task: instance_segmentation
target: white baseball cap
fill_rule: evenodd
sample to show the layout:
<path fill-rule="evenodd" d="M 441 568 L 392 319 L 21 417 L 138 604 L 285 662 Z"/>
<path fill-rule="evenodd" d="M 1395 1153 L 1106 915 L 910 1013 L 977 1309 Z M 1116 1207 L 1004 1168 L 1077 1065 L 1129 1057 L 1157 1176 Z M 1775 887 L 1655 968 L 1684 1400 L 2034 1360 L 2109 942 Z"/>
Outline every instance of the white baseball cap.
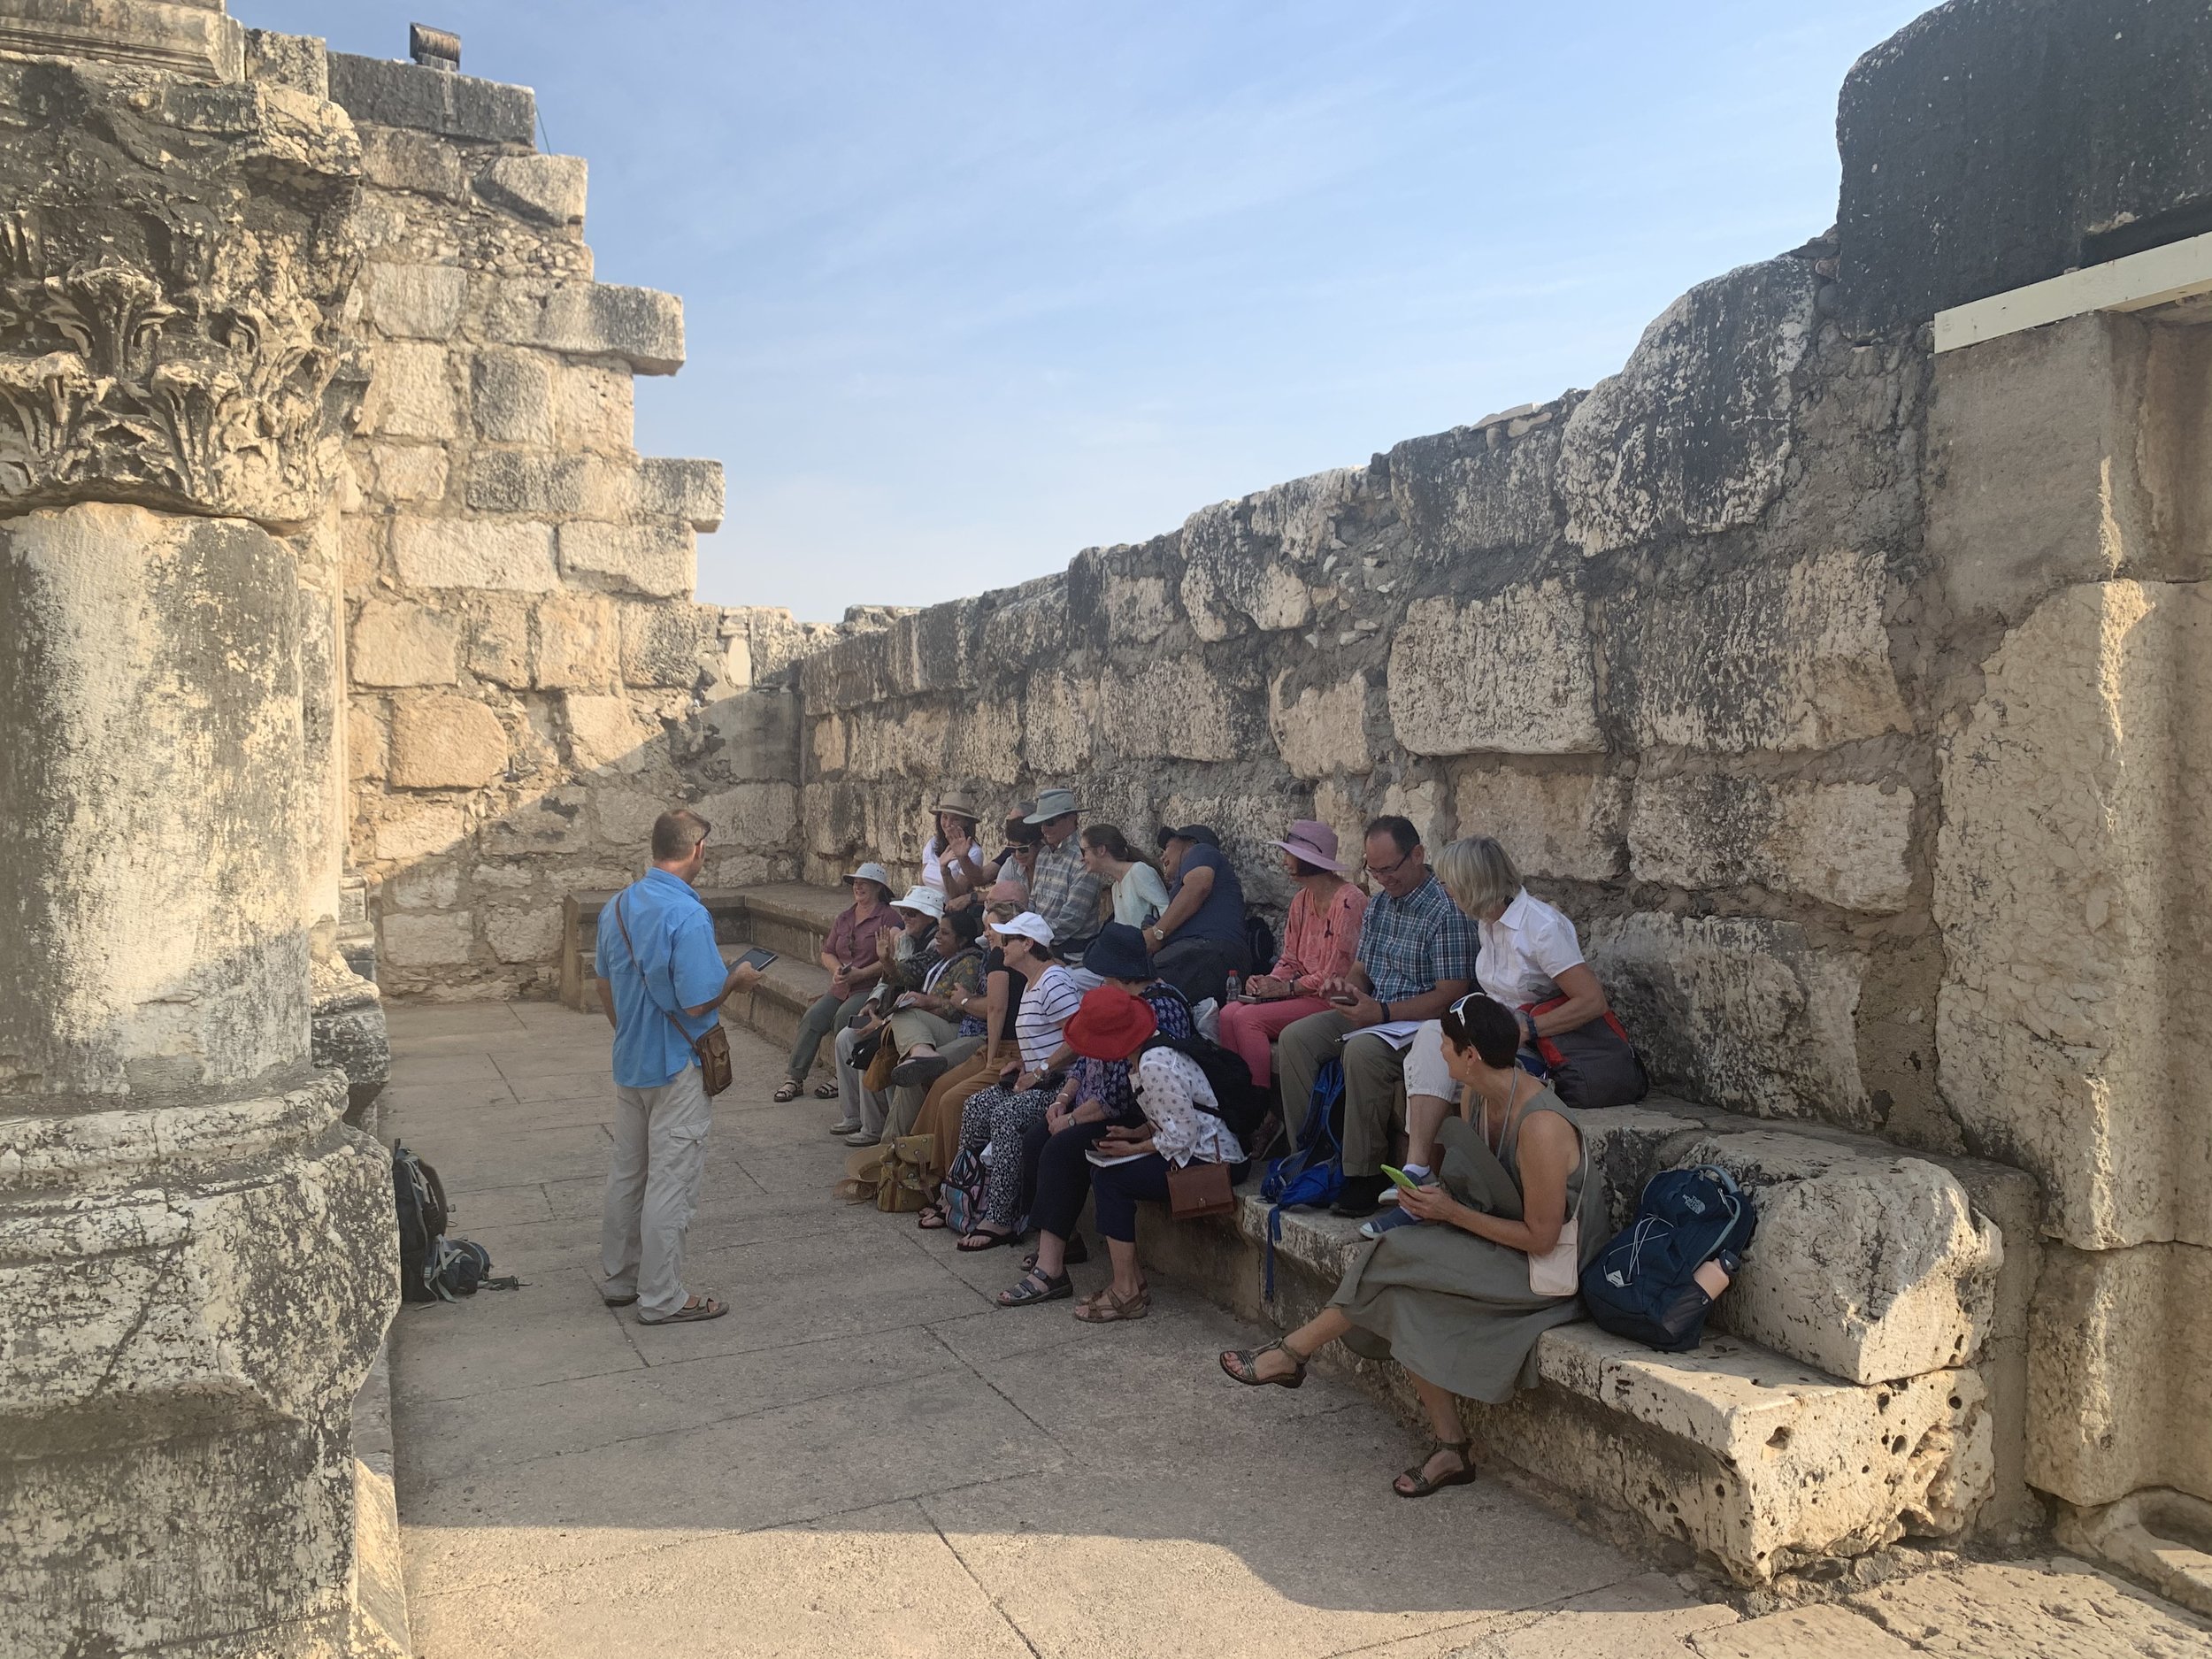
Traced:
<path fill-rule="evenodd" d="M 1007 921 L 992 924 L 992 930 L 1002 935 L 1020 935 L 1048 948 L 1052 944 L 1054 934 L 1049 924 L 1040 915 L 1033 911 L 1025 911 Z"/>

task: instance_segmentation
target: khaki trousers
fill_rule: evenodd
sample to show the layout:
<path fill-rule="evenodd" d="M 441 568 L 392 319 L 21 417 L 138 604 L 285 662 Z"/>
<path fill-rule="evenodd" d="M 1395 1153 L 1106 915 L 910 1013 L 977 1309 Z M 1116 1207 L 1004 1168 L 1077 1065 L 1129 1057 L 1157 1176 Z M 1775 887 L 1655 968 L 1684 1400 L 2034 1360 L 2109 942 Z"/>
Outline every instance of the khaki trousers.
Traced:
<path fill-rule="evenodd" d="M 1346 1175 L 1375 1176 L 1391 1154 L 1393 1141 L 1404 1119 L 1404 1055 L 1379 1036 L 1356 1031 L 1343 1013 L 1330 1010 L 1300 1019 L 1283 1031 L 1276 1049 L 1276 1069 L 1280 1079 L 1286 1129 L 1294 1142 L 1302 1133 L 1316 1074 L 1329 1057 L 1340 1055 L 1345 1072 L 1346 1094 L 1342 1144 Z"/>

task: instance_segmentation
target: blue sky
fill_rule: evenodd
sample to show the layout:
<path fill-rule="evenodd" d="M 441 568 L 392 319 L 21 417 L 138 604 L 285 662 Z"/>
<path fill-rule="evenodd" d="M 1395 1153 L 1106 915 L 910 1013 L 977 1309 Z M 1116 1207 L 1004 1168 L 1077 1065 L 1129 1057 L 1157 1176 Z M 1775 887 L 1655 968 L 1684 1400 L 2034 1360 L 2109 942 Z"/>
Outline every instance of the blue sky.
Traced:
<path fill-rule="evenodd" d="M 728 519 L 701 544 L 700 597 L 833 619 L 849 603 L 926 603 L 1057 570 L 1079 549 L 1166 532 L 1199 507 L 1599 379 L 1617 367 L 1647 322 L 1692 282 L 1801 242 L 1834 218 L 1834 95 L 1853 59 L 1924 9 L 1909 2 L 1490 4 L 1487 0 L 917 4 L 526 0 L 231 0 L 248 23 L 324 35 L 338 49 L 403 58 L 411 17 L 460 31 L 468 73 L 535 87 L 548 147 L 591 162 L 590 238 L 601 279 L 668 288 L 686 297 L 690 362 L 676 380 L 640 381 L 639 446 L 649 453 L 719 457 L 729 471 Z"/>

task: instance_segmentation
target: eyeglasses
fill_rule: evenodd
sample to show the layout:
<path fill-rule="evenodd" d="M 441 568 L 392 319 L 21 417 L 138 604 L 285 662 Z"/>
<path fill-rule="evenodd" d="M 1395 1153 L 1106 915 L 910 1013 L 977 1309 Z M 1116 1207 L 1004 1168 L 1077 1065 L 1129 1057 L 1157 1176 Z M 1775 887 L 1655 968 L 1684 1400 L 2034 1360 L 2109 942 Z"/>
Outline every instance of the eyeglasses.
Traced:
<path fill-rule="evenodd" d="M 1408 853 L 1394 863 L 1386 866 L 1379 866 L 1371 862 L 1366 865 L 1369 873 L 1379 879 L 1386 879 L 1394 875 L 1410 861 L 1411 854 Z"/>

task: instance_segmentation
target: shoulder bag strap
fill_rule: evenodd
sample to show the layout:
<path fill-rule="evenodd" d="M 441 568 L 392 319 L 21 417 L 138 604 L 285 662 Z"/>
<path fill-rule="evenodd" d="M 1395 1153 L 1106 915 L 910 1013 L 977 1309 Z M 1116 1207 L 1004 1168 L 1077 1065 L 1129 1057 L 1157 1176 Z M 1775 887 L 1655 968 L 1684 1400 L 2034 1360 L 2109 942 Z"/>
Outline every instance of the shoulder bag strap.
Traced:
<path fill-rule="evenodd" d="M 699 1040 L 691 1037 L 672 1010 L 661 1007 L 652 996 L 645 969 L 628 932 L 621 908 L 621 895 L 611 902 L 618 929 L 641 977 L 641 984 L 647 1001 L 662 1012 L 695 1057 L 699 1057 Z"/>

